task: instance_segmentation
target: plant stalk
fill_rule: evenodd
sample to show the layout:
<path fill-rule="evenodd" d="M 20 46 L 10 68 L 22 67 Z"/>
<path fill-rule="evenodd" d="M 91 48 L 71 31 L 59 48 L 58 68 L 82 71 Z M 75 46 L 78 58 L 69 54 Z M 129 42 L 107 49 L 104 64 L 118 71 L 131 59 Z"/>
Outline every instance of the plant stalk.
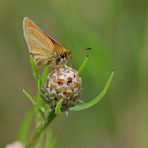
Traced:
<path fill-rule="evenodd" d="M 33 148 L 33 146 L 36 142 L 41 134 L 48 126 L 53 120 L 56 116 L 57 115 L 53 112 L 49 112 L 51 113 L 49 114 L 47 119 L 44 123 L 44 124 L 40 126 L 33 132 L 31 137 L 27 143 L 26 142 L 25 148 Z"/>

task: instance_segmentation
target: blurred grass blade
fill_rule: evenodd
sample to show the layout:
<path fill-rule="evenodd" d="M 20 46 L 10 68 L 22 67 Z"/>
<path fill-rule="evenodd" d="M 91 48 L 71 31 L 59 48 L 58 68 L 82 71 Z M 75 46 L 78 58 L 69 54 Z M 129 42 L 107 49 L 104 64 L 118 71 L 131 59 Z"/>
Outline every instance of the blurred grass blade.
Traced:
<path fill-rule="evenodd" d="M 46 131 L 43 131 L 39 137 L 38 141 L 35 147 L 36 148 L 44 148 L 45 147 L 46 137 Z"/>
<path fill-rule="evenodd" d="M 22 142 L 23 143 L 25 143 L 27 139 L 29 129 L 30 123 L 31 125 L 32 116 L 32 112 L 27 112 L 21 124 L 18 134 L 18 140 Z"/>
<path fill-rule="evenodd" d="M 47 77 L 49 73 L 49 66 L 48 65 L 44 67 L 43 70 L 41 77 L 41 80 L 43 84 L 47 78 Z"/>
<path fill-rule="evenodd" d="M 110 85 L 114 75 L 115 71 L 116 70 L 113 70 L 104 88 L 99 95 L 95 98 L 91 100 L 90 101 L 80 105 L 78 105 L 74 107 L 70 108 L 70 111 L 79 111 L 87 109 L 93 106 L 99 102 L 104 96 L 109 88 Z"/>
<path fill-rule="evenodd" d="M 35 101 L 32 97 L 27 91 L 23 89 L 22 91 L 32 103 L 33 105 L 37 107 L 37 105 Z"/>
<path fill-rule="evenodd" d="M 31 54 L 30 56 L 30 60 L 32 71 L 32 73 L 36 83 L 38 83 L 38 77 L 39 73 L 38 75 L 38 69 L 36 64 Z"/>
<path fill-rule="evenodd" d="M 41 108 L 32 97 L 27 91 L 23 89 L 23 92 L 32 103 L 34 106 L 36 110 L 37 108 L 37 112 L 40 112 L 43 117 L 44 117 L 44 113 L 42 109 Z"/>
<path fill-rule="evenodd" d="M 60 115 L 61 113 L 61 108 L 63 100 L 64 99 L 60 99 L 57 104 L 55 108 L 55 113 L 56 115 Z"/>
<path fill-rule="evenodd" d="M 78 73 L 81 75 L 84 69 L 84 68 L 88 61 L 89 56 L 87 55 L 80 66 L 78 70 Z"/>
<path fill-rule="evenodd" d="M 52 132 L 50 131 L 48 132 L 47 133 L 46 145 L 45 148 L 56 148 L 56 138 L 54 137 L 53 136 Z"/>

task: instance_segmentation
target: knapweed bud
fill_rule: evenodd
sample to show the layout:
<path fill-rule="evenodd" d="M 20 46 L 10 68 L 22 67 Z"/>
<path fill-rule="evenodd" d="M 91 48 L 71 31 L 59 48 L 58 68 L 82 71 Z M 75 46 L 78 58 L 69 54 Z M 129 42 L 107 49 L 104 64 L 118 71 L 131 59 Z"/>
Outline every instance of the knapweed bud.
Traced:
<path fill-rule="evenodd" d="M 60 99 L 63 99 L 63 104 L 62 102 L 61 110 L 64 111 L 68 110 L 68 108 L 76 105 L 79 99 L 81 88 L 81 84 L 82 82 L 80 76 L 79 76 L 77 71 L 71 67 L 70 67 L 66 65 L 64 67 L 60 67 L 55 69 L 49 74 L 45 84 L 43 88 L 42 87 L 42 92 L 44 100 L 49 104 L 52 110 L 54 110 L 56 106 L 56 105 Z"/>

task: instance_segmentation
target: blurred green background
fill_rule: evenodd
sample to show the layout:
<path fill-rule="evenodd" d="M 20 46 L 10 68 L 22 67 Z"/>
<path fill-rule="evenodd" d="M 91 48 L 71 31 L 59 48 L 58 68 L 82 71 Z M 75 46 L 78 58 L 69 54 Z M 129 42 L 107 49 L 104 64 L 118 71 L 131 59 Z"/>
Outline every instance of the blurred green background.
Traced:
<path fill-rule="evenodd" d="M 99 93 L 104 86 L 113 68 L 116 67 L 116 73 L 113 82 L 109 91 L 102 101 L 94 107 L 86 111 L 71 113 L 69 117 L 65 119 L 65 115 L 58 117 L 52 124 L 51 128 L 53 132 L 53 136 L 57 138 L 57 147 L 60 148 L 130 148 L 148 148 L 148 142 L 148 65 L 148 0 L 103 0 L 105 1 L 97 0 L 33 0 L 0 0 L 0 85 L 0 148 L 10 142 L 17 140 L 17 134 L 22 120 L 27 111 L 32 109 L 31 103 L 26 99 L 21 90 L 25 87 L 31 94 L 35 94 L 36 89 L 35 84 L 33 79 L 29 62 L 29 56 L 26 44 L 23 36 L 22 25 L 23 16 L 27 16 L 34 20 L 41 28 L 51 36 L 62 43 L 65 47 L 73 51 L 73 66 L 77 68 L 87 54 L 86 52 L 74 52 L 78 49 L 88 47 L 92 47 L 89 61 L 83 74 L 83 86 L 82 99 L 85 100 L 93 98 Z"/>

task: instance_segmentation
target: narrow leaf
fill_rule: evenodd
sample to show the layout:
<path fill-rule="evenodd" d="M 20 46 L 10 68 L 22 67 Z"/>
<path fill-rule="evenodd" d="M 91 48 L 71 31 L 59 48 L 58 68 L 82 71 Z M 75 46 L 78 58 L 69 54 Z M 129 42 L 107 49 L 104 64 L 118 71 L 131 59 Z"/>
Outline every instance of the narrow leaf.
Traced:
<path fill-rule="evenodd" d="M 32 112 L 27 112 L 21 124 L 18 134 L 18 140 L 22 142 L 23 143 L 25 143 L 28 135 L 29 128 L 32 118 Z"/>
<path fill-rule="evenodd" d="M 44 67 L 43 70 L 41 77 L 41 80 L 43 84 L 47 78 L 47 77 L 49 73 L 49 66 L 48 65 Z"/>
<path fill-rule="evenodd" d="M 55 113 L 56 115 L 60 115 L 61 113 L 61 108 L 63 100 L 64 99 L 60 99 L 57 104 L 55 108 Z"/>
<path fill-rule="evenodd" d="M 35 101 L 29 93 L 24 89 L 22 91 L 32 103 L 33 105 L 37 107 L 37 105 Z"/>
<path fill-rule="evenodd" d="M 104 96 L 109 88 L 110 85 L 114 75 L 115 71 L 116 70 L 113 70 L 104 88 L 101 92 L 97 97 L 93 99 L 88 102 L 78 105 L 74 107 L 70 108 L 70 111 L 79 111 L 87 109 L 93 106 L 99 102 Z"/>
<path fill-rule="evenodd" d="M 84 68 L 88 61 L 89 56 L 86 56 L 79 68 L 78 71 L 78 72 L 81 76 L 81 72 L 82 73 Z"/>
<path fill-rule="evenodd" d="M 36 82 L 37 84 L 38 82 L 38 77 L 39 73 L 38 75 L 38 69 L 36 64 L 32 56 L 30 54 L 30 60 L 32 71 L 33 76 Z"/>
<path fill-rule="evenodd" d="M 32 97 L 27 91 L 23 89 L 23 92 L 32 103 L 37 111 L 40 112 L 43 117 L 44 117 L 44 113 L 42 109 L 36 102 Z"/>
<path fill-rule="evenodd" d="M 46 143 L 46 147 L 44 148 L 56 148 L 56 141 L 57 141 L 55 137 L 53 137 L 53 135 L 51 131 L 48 131 L 47 136 Z"/>
<path fill-rule="evenodd" d="M 46 130 L 44 130 L 39 137 L 38 141 L 35 148 L 41 148 L 45 147 L 46 143 L 45 144 L 46 140 Z"/>

